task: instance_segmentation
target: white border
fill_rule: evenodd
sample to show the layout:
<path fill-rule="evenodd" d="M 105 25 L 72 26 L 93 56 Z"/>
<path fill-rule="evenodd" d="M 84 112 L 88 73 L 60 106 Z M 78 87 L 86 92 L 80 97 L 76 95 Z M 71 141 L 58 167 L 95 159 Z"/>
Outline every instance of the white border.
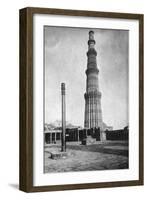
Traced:
<path fill-rule="evenodd" d="M 82 183 L 103 182 L 122 181 L 135 180 L 139 179 L 139 116 L 139 47 L 139 25 L 138 20 L 111 19 L 105 18 L 83 17 L 62 16 L 54 15 L 42 15 L 36 14 L 33 18 L 33 38 L 34 40 L 33 53 L 34 87 L 33 85 L 34 93 L 34 111 L 33 115 L 34 119 L 33 126 L 34 133 L 33 134 L 34 141 L 33 146 L 33 185 L 36 186 L 50 185 Z M 44 174 L 43 171 L 43 25 L 58 26 L 81 27 L 95 28 L 114 29 L 125 29 L 129 30 L 129 97 L 129 129 L 130 127 L 129 136 L 129 169 L 123 170 L 109 170 L 101 171 L 79 172 L 56 173 L 52 173 Z"/>

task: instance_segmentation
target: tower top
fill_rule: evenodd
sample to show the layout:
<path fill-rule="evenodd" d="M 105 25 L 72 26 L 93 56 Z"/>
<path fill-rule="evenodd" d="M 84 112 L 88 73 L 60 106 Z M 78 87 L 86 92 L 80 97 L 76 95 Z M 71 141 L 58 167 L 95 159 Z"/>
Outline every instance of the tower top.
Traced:
<path fill-rule="evenodd" d="M 87 57 L 88 56 L 91 54 L 94 54 L 96 57 L 97 53 L 95 49 L 95 42 L 96 44 L 94 37 L 94 31 L 90 30 L 89 33 L 88 47 Z"/>
<path fill-rule="evenodd" d="M 64 95 L 65 95 L 65 83 L 61 83 L 61 94 Z"/>
<path fill-rule="evenodd" d="M 90 30 L 89 33 L 89 40 L 94 40 L 94 31 Z"/>
<path fill-rule="evenodd" d="M 65 90 L 65 83 L 61 83 L 61 88 L 64 88 Z"/>

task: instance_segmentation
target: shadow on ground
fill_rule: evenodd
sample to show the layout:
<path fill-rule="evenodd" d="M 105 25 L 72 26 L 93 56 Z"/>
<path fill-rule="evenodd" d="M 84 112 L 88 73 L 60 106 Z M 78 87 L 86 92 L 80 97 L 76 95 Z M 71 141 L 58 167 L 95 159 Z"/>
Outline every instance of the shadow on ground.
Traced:
<path fill-rule="evenodd" d="M 18 190 L 19 189 L 19 185 L 14 183 L 9 183 L 9 186 L 13 188 L 13 189 L 17 189 Z"/>

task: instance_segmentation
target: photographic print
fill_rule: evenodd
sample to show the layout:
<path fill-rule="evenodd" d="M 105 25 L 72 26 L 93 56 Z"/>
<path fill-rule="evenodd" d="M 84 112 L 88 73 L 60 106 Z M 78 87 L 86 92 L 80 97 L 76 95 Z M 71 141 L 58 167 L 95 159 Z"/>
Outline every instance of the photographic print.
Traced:
<path fill-rule="evenodd" d="M 115 30 L 111 29 L 58 27 L 44 26 L 44 87 L 45 85 L 44 94 L 44 173 L 70 172 L 81 171 L 123 169 L 129 168 L 129 130 L 128 95 L 129 89 L 128 80 L 129 66 L 128 61 L 129 39 L 128 30 Z"/>
<path fill-rule="evenodd" d="M 20 141 L 19 145 L 20 151 L 20 190 L 27 192 L 36 192 L 93 188 L 143 185 L 143 69 L 143 14 L 121 13 L 115 13 L 92 11 L 68 10 L 44 8 L 29 8 L 20 9 Z"/>

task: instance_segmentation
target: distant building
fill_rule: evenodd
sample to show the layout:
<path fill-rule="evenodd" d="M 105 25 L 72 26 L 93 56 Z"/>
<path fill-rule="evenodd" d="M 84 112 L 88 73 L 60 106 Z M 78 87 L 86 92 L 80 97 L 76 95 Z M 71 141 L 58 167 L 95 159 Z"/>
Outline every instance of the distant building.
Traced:
<path fill-rule="evenodd" d="M 104 132 L 106 130 L 112 131 L 113 130 L 113 126 L 107 126 L 106 123 L 103 122 L 103 128 Z"/>
<path fill-rule="evenodd" d="M 62 132 L 61 122 L 60 120 L 56 120 L 55 122 L 47 124 L 48 123 L 45 123 L 44 128 L 44 142 L 47 143 L 55 143 L 61 140 L 61 136 Z M 79 133 L 81 136 L 82 138 L 82 132 L 81 135 L 80 132 L 82 129 L 83 131 L 83 128 L 79 126 L 76 126 L 70 123 L 71 122 L 66 122 L 66 141 L 78 141 L 80 140 L 79 135 Z"/>

